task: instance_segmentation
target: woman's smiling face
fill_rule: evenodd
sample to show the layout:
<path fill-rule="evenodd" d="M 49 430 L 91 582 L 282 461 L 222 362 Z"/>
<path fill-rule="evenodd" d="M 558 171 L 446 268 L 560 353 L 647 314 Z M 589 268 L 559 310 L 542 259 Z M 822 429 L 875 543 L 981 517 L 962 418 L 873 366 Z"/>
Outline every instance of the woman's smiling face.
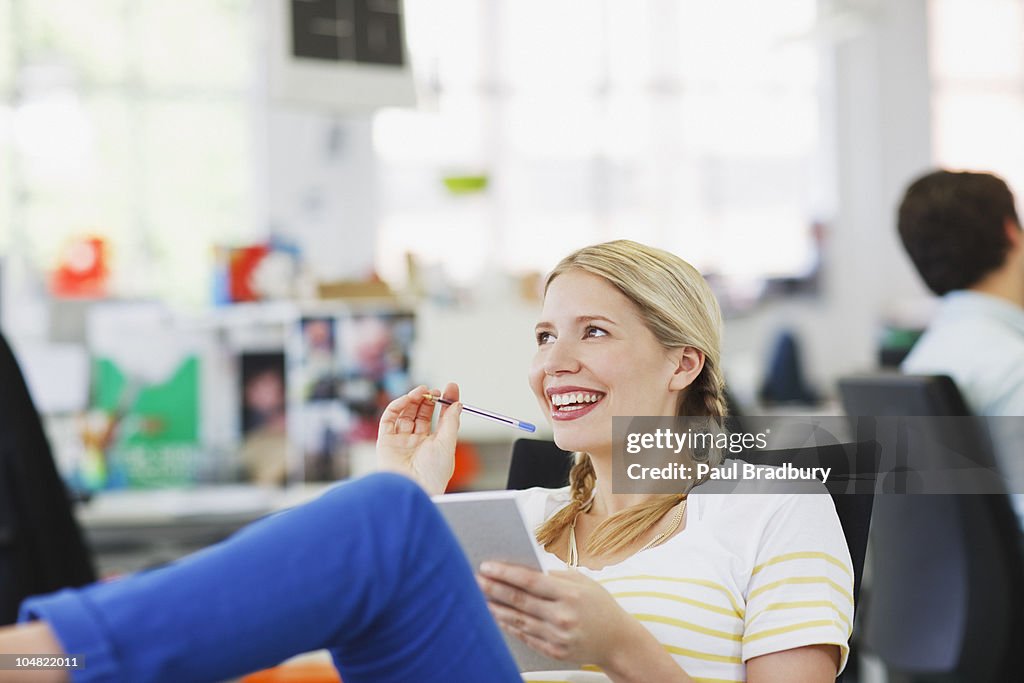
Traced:
<path fill-rule="evenodd" d="M 530 385 L 543 411 L 551 418 L 555 442 L 562 449 L 596 454 L 612 450 L 612 416 L 676 415 L 681 390 L 696 375 L 687 367 L 686 352 L 664 348 L 645 323 L 636 305 L 605 279 L 577 268 L 558 275 L 549 285 L 536 331 L 538 347 L 529 374 Z"/>

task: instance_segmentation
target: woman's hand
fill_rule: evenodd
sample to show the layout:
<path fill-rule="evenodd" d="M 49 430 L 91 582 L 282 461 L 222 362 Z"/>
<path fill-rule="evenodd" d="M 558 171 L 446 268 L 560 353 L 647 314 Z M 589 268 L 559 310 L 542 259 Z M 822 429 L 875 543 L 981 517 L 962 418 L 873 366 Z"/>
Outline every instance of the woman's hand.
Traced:
<path fill-rule="evenodd" d="M 446 399 L 457 402 L 459 398 L 459 386 L 450 382 L 441 393 L 421 385 L 391 402 L 384 411 L 380 421 L 376 451 L 379 469 L 401 473 L 414 479 L 432 496 L 443 493 L 454 471 L 454 456 L 462 404 L 442 405 L 436 432 L 431 433 L 431 419 L 436 403 L 424 397 L 424 394 L 442 395 Z"/>
<path fill-rule="evenodd" d="M 554 659 L 596 665 L 604 669 L 610 663 L 613 652 L 627 642 L 634 624 L 641 627 L 600 584 L 576 571 L 554 571 L 547 574 L 513 564 L 488 562 L 481 565 L 478 582 L 488 601 L 492 614 L 502 628 L 535 650 Z"/>
<path fill-rule="evenodd" d="M 491 611 L 501 628 L 537 651 L 554 659 L 598 666 L 616 683 L 648 682 L 654 680 L 664 683 L 694 683 L 692 679 L 644 626 L 626 612 L 600 584 L 576 571 L 554 571 L 547 574 L 524 567 L 496 562 L 481 564 L 478 582 L 487 599 Z"/>

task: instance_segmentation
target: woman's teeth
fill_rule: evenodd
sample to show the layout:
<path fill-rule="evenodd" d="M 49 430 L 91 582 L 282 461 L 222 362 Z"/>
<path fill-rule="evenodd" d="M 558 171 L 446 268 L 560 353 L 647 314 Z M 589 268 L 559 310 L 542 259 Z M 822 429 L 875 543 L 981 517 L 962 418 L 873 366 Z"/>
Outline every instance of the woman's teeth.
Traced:
<path fill-rule="evenodd" d="M 554 406 L 564 412 L 579 410 L 583 408 L 584 404 L 597 402 L 601 399 L 602 395 L 588 392 L 574 392 L 568 393 L 552 394 L 551 401 Z"/>

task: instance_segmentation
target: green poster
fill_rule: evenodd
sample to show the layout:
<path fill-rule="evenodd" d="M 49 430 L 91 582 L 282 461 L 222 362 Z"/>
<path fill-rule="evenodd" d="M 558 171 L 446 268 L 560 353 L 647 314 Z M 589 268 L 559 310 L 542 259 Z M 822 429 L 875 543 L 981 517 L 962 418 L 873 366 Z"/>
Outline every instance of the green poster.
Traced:
<path fill-rule="evenodd" d="M 107 449 L 107 487 L 149 488 L 186 485 L 195 482 L 199 464 L 199 400 L 200 364 L 197 356 L 188 354 L 164 382 L 148 383 L 124 371 L 113 359 L 100 357 L 94 361 L 95 392 L 93 405 L 111 417 L 112 429 Z"/>

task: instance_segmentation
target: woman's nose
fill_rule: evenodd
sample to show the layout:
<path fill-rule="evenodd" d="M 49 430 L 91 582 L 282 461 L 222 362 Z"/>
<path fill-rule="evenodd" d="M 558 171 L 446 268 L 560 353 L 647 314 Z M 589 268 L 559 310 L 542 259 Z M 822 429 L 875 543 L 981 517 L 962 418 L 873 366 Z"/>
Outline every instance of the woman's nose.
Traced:
<path fill-rule="evenodd" d="M 578 357 L 572 344 L 564 341 L 556 340 L 550 346 L 545 354 L 544 365 L 544 371 L 546 375 L 552 376 L 564 373 L 572 373 L 578 371 L 580 366 Z"/>

